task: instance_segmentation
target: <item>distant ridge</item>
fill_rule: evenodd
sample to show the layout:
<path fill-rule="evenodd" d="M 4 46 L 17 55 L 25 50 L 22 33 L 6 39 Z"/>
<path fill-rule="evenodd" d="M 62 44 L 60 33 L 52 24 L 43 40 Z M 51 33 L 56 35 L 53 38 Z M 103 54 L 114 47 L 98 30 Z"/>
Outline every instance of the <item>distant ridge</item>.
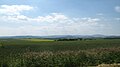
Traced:
<path fill-rule="evenodd" d="M 113 35 L 109 36 L 98 34 L 94 34 L 96 35 L 58 35 L 44 36 L 0 36 L 0 38 L 52 38 L 50 39 L 59 38 L 73 38 L 71 39 L 78 38 L 120 38 L 120 36 Z"/>

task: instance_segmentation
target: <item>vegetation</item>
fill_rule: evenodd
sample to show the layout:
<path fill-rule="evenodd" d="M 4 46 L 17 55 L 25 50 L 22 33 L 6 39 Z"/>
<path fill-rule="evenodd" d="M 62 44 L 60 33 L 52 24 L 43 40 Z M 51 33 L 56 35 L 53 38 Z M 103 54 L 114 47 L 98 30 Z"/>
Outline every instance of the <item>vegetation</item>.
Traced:
<path fill-rule="evenodd" d="M 120 63 L 120 39 L 102 39 L 86 40 L 68 41 L 43 41 L 43 38 L 41 42 L 40 40 L 34 41 L 34 39 L 27 40 L 25 39 L 0 39 L 0 43 L 1 41 L 2 43 L 0 47 L 0 66 L 3 67 L 75 67 L 92 66 L 97 66 L 101 64 L 107 64 Z M 3 47 L 4 45 L 4 49 Z"/>
<path fill-rule="evenodd" d="M 120 64 L 100 64 L 102 65 L 98 65 L 97 67 L 120 67 Z"/>
<path fill-rule="evenodd" d="M 44 41 L 53 41 L 55 40 L 45 39 L 34 38 L 26 38 L 22 39 L 19 40 L 21 40 L 32 41 L 41 41 L 39 42 Z"/>
<path fill-rule="evenodd" d="M 81 38 L 75 38 L 71 39 L 70 38 L 66 39 L 58 39 L 55 41 L 78 41 L 83 39 Z"/>

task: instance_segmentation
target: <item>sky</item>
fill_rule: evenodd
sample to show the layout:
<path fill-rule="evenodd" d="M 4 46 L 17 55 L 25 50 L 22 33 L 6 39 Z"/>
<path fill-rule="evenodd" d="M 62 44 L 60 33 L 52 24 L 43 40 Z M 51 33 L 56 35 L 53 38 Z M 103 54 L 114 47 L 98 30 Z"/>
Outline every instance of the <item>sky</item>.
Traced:
<path fill-rule="evenodd" d="M 57 35 L 91 35 L 95 34 L 110 35 L 120 35 L 120 0 L 0 0 L 0 36 L 12 36 L 29 35 L 38 36 Z"/>

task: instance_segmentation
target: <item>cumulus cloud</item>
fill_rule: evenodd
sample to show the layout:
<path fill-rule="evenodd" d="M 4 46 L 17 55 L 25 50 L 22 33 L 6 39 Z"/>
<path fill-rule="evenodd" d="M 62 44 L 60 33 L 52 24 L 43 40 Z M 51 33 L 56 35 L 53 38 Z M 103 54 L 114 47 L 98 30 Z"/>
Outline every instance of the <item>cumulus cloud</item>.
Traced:
<path fill-rule="evenodd" d="M 93 18 L 89 17 L 82 18 L 78 17 L 79 18 L 71 17 L 70 17 L 64 14 L 60 13 L 51 13 L 45 16 L 39 16 L 31 18 L 31 17 L 23 15 L 21 12 L 26 11 L 30 11 L 28 10 L 34 9 L 34 7 L 27 5 L 1 5 L 0 8 L 0 17 L 1 23 L 0 21 L 1 25 L 3 23 L 8 23 L 9 26 L 3 25 L 2 26 L 1 28 L 0 26 L 0 35 L 54 35 L 58 34 L 56 35 L 65 34 L 80 34 L 89 33 L 87 32 L 92 33 L 96 32 L 98 28 L 102 28 L 104 26 L 98 22 L 101 22 L 101 19 L 97 18 Z M 17 26 L 19 27 L 12 27 L 14 26 L 13 24 L 19 25 Z"/>
<path fill-rule="evenodd" d="M 120 12 L 120 6 L 116 6 L 115 8 L 116 12 Z"/>
<path fill-rule="evenodd" d="M 13 19 L 9 18 L 12 20 L 8 20 L 12 23 L 20 22 L 18 23 L 25 25 L 23 26 L 19 26 L 16 28 L 13 27 L 9 28 L 5 27 L 3 28 L 2 26 L 0 30 L 3 32 L 1 33 L 0 34 L 7 35 L 8 35 L 9 32 L 9 35 L 14 35 L 12 34 L 17 35 L 57 35 L 72 34 L 85 34 L 89 33 L 90 34 L 94 32 L 94 34 L 97 30 L 97 29 L 102 27 L 102 24 L 99 24 L 99 23 L 101 20 L 97 18 L 92 18 L 88 17 L 84 18 L 71 18 L 59 13 L 58 14 L 56 13 L 55 15 L 51 14 L 47 16 L 38 16 L 42 18 L 35 17 L 37 18 L 30 18 L 25 16 L 21 16 Z M 26 19 L 25 18 L 29 20 L 25 21 L 27 20 L 20 20 L 22 19 Z M 16 22 L 11 22 L 11 21 L 15 21 Z M 24 21 L 26 22 L 21 22 Z M 38 25 L 35 25 L 36 24 Z"/>
<path fill-rule="evenodd" d="M 90 24 L 95 24 L 101 20 L 98 18 L 92 18 L 88 17 L 84 18 L 80 18 L 68 17 L 66 15 L 59 13 L 51 13 L 51 14 L 44 16 L 40 16 L 32 18 L 29 17 L 24 15 L 14 15 L 10 16 L 12 15 L 8 16 L 2 16 L 1 19 L 4 20 L 13 21 L 17 23 L 19 22 L 20 24 L 20 22 L 23 23 L 23 21 L 27 23 L 31 22 L 34 23 L 43 23 L 56 24 L 63 23 L 64 24 L 68 24 L 81 23 L 81 25 L 84 24 L 88 25 L 88 24 L 92 25 Z"/>
<path fill-rule="evenodd" d="M 33 9 L 34 8 L 28 5 L 1 5 L 0 8 L 0 14 L 11 15 L 15 15 L 18 14 L 16 15 L 20 14 L 20 12 Z"/>
<path fill-rule="evenodd" d="M 36 18 L 31 19 L 38 22 L 56 22 L 60 21 L 58 22 L 68 20 L 68 17 L 60 13 L 51 13 L 50 15 L 44 16 L 39 16 Z"/>

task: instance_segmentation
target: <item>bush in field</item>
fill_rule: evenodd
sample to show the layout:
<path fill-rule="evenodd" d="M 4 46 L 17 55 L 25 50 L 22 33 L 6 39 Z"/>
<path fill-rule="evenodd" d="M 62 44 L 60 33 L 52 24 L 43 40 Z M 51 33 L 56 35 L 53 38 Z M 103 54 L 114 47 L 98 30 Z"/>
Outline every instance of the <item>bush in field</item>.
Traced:
<path fill-rule="evenodd" d="M 87 66 L 96 66 L 103 63 L 107 64 L 118 63 L 120 62 L 120 50 L 119 50 L 120 48 L 113 48 L 109 49 L 99 49 L 95 50 L 97 49 L 86 51 L 61 51 L 53 52 L 49 51 L 37 52 L 33 52 L 31 51 L 27 52 L 12 56 L 8 57 L 6 61 L 3 62 L 6 62 L 1 64 L 1 65 L 7 67 L 72 67 Z"/>

